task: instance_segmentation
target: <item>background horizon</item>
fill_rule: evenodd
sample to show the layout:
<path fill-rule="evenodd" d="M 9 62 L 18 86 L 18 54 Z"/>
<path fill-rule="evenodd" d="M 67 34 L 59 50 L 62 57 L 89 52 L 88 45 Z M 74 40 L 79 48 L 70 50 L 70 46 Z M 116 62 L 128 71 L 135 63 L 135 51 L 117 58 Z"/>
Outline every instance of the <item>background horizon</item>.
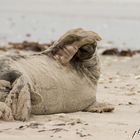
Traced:
<path fill-rule="evenodd" d="M 110 46 L 114 47 L 123 48 L 140 49 L 140 7 L 140 0 L 57 0 L 59 1 L 51 0 L 0 0 L 0 45 L 7 42 L 20 42 L 26 40 L 31 41 L 48 42 L 57 39 L 61 35 L 68 30 L 72 28 L 76 28 L 80 27 L 97 32 L 103 39 L 100 45 L 106 47 Z"/>

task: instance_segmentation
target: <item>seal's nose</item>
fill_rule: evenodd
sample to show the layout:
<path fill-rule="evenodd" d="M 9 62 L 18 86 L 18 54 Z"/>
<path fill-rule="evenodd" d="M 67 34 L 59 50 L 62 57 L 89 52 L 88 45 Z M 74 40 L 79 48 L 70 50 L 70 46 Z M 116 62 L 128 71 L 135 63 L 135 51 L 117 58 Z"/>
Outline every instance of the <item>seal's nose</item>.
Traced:
<path fill-rule="evenodd" d="M 80 51 L 83 53 L 93 54 L 95 51 L 95 47 L 92 45 L 86 45 L 82 47 L 81 46 Z"/>
<path fill-rule="evenodd" d="M 89 45 L 85 45 L 80 48 L 77 53 L 76 56 L 77 57 L 81 60 L 88 59 L 90 59 L 95 52 L 96 48 L 96 44 L 87 44 Z"/>

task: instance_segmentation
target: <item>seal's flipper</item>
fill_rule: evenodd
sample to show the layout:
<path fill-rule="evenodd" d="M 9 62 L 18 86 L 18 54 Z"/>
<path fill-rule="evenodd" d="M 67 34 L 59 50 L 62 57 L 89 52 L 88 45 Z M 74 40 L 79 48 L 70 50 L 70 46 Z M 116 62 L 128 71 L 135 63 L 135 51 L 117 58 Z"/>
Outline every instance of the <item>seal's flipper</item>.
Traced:
<path fill-rule="evenodd" d="M 23 76 L 21 76 L 15 80 L 13 84 L 12 83 L 12 88 L 5 101 L 6 105 L 11 108 L 13 116 L 15 117 L 13 118 L 17 120 L 21 120 L 23 121 L 28 120 L 31 112 L 31 103 L 30 90 L 29 86 L 28 79 L 22 75 Z"/>
<path fill-rule="evenodd" d="M 11 89 L 11 83 L 8 81 L 4 80 L 0 80 L 0 102 L 4 102 L 7 96 Z"/>
<path fill-rule="evenodd" d="M 9 109 L 11 108 L 7 106 L 4 102 L 0 102 L 0 119 L 2 119 L 6 121 L 13 121 L 14 120 L 11 109 Z"/>
<path fill-rule="evenodd" d="M 42 96 L 39 94 L 35 92 L 31 92 L 31 105 L 36 105 L 42 102 Z"/>
<path fill-rule="evenodd" d="M 95 113 L 100 113 L 107 112 L 111 112 L 115 109 L 114 106 L 108 103 L 100 103 L 96 102 L 84 110 L 83 111 Z"/>

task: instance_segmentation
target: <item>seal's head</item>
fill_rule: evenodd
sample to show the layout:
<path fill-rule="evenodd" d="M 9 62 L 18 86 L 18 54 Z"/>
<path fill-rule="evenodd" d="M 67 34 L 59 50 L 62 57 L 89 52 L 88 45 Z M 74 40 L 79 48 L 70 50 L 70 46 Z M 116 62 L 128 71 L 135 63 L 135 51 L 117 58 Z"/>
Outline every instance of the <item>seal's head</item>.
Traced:
<path fill-rule="evenodd" d="M 79 29 L 73 29 L 65 33 L 59 40 L 54 43 L 51 49 L 52 54 L 54 57 L 54 58 L 58 60 L 64 65 L 71 61 L 73 57 L 74 58 L 80 60 L 90 59 L 95 52 L 96 51 L 97 41 L 99 41 L 101 40 L 100 36 L 96 33 L 92 31 L 87 31 L 81 28 L 77 28 Z"/>

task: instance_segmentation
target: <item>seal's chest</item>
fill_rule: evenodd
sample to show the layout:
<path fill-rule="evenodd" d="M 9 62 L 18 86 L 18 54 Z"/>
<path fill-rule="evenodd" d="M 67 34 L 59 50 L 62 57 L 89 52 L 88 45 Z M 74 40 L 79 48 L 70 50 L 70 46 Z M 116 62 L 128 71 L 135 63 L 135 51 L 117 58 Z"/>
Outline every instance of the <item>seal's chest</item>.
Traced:
<path fill-rule="evenodd" d="M 72 112 L 81 110 L 88 106 L 93 100 L 93 99 L 95 96 L 94 92 L 95 92 L 93 88 L 89 86 L 85 80 L 86 79 L 82 79 L 78 76 L 72 73 L 63 73 L 60 75 L 55 73 L 53 76 L 48 75 L 48 81 L 47 79 L 46 83 L 40 92 L 41 95 L 43 96 L 44 108 L 47 108 L 47 112 L 48 114 L 60 112 Z"/>

